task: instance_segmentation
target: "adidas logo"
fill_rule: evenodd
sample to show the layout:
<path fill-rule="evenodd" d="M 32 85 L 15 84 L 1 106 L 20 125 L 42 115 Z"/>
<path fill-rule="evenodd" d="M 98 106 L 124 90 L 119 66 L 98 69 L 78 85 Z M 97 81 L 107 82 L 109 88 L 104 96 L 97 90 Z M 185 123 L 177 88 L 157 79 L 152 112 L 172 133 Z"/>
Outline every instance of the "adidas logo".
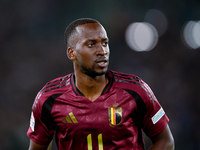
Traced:
<path fill-rule="evenodd" d="M 75 117 L 73 113 L 71 112 L 70 111 L 69 116 L 66 116 L 65 119 L 62 120 L 63 123 L 78 123 L 78 122 Z"/>

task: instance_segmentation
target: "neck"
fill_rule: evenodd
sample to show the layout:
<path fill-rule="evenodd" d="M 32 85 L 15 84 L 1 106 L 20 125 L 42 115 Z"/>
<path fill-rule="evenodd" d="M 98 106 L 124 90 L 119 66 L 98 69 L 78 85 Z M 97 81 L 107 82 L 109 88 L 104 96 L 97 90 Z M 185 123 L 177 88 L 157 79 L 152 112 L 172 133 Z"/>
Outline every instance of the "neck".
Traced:
<path fill-rule="evenodd" d="M 75 76 L 76 82 L 75 81 L 76 86 L 82 93 L 82 94 L 90 100 L 93 101 L 97 99 L 101 94 L 106 85 L 107 85 L 108 81 L 106 76 L 105 75 L 105 74 L 101 76 L 91 77 L 82 73 L 79 73 L 81 74 L 75 72 Z"/>

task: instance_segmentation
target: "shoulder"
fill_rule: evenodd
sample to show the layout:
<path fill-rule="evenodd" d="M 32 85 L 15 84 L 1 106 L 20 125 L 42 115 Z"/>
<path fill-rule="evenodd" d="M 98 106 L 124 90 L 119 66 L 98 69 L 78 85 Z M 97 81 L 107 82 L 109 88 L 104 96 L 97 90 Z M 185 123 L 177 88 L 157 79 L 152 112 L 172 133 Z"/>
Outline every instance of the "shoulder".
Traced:
<path fill-rule="evenodd" d="M 123 73 L 110 70 L 113 76 L 113 86 L 117 88 L 120 88 L 124 90 L 133 92 L 138 94 L 143 99 L 151 99 L 149 100 L 154 101 L 156 99 L 153 93 L 148 84 L 139 77 L 135 75 L 131 74 Z"/>
<path fill-rule="evenodd" d="M 70 83 L 70 79 L 72 75 L 73 74 L 68 74 L 68 75 L 61 77 L 59 77 L 50 81 L 46 83 L 44 87 L 41 89 L 39 93 L 43 95 L 44 94 L 52 94 L 61 93 L 65 90 L 65 86 L 66 88 Z"/>
<path fill-rule="evenodd" d="M 68 74 L 68 75 L 61 77 L 56 78 L 46 83 L 41 90 L 40 90 L 35 98 L 34 104 L 33 105 L 33 109 L 32 107 L 33 111 L 37 105 L 43 105 L 43 104 L 46 100 L 50 98 L 54 98 L 62 94 L 69 88 L 70 82 L 70 81 L 72 74 Z"/>
<path fill-rule="evenodd" d="M 143 85 L 144 83 L 144 81 L 139 77 L 135 75 L 131 74 L 123 73 L 110 70 L 111 74 L 112 72 L 114 83 L 115 81 L 116 86 L 126 87 L 127 88 L 131 88 L 130 84 L 131 85 Z"/>
<path fill-rule="evenodd" d="M 61 77 L 56 78 L 46 83 L 45 85 L 40 91 L 40 92 L 44 91 L 42 92 L 46 92 L 58 89 L 68 85 L 69 83 L 70 85 L 70 79 L 72 75 L 73 74 L 68 74 L 68 75 Z"/>

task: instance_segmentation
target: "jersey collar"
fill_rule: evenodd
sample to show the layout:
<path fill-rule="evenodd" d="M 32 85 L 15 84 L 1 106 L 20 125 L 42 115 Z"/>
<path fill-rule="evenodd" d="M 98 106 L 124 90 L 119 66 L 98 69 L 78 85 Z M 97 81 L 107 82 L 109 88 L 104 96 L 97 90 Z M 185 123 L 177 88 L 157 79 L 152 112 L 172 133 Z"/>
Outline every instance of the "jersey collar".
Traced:
<path fill-rule="evenodd" d="M 101 95 L 105 94 L 109 92 L 112 86 L 114 80 L 112 79 L 114 78 L 113 75 L 112 71 L 108 70 L 107 71 L 105 75 L 107 76 L 108 80 L 108 82 L 101 94 Z M 75 82 L 75 77 L 74 72 L 71 76 L 70 83 L 74 92 L 76 96 L 84 96 L 80 90 L 76 87 Z"/>

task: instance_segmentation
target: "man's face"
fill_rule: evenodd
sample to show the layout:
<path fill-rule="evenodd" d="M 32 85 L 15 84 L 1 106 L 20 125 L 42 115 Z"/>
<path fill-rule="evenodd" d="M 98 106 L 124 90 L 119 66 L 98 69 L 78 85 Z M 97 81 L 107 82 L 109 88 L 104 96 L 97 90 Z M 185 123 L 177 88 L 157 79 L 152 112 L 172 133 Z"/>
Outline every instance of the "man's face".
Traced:
<path fill-rule="evenodd" d="M 94 77 L 105 74 L 108 68 L 109 60 L 109 52 L 110 54 L 108 43 L 108 38 L 105 30 L 100 24 L 96 23 L 89 23 L 87 24 L 81 25 L 77 27 L 76 28 L 76 33 L 74 38 L 75 42 L 74 46 L 73 47 L 75 50 L 75 54 L 76 56 L 75 61 L 76 69 L 80 69 L 82 73 L 83 73 L 92 77 Z"/>

